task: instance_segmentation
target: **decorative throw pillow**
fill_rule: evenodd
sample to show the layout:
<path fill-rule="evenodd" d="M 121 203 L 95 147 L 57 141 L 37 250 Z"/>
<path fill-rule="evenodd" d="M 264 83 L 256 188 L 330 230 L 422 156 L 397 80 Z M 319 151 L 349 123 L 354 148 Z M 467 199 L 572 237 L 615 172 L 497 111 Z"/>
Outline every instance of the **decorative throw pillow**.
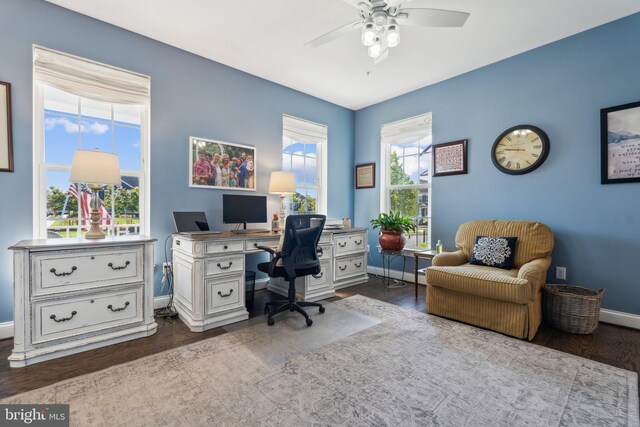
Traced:
<path fill-rule="evenodd" d="M 514 266 L 514 256 L 517 237 L 499 237 L 477 236 L 470 264 L 482 265 L 506 269 L 512 269 Z"/>

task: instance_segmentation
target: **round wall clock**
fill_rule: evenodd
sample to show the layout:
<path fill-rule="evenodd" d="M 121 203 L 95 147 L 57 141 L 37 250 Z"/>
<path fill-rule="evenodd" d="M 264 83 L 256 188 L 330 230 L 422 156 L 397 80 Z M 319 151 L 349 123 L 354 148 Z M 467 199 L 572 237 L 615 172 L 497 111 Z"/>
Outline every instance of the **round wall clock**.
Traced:
<path fill-rule="evenodd" d="M 531 172 L 540 166 L 546 159 L 550 150 L 550 146 L 549 139 L 545 132 L 535 126 L 527 125 L 518 125 L 504 131 L 495 141 L 492 148 L 491 157 L 493 162 L 497 169 L 504 173 L 514 175 L 525 174 Z"/>

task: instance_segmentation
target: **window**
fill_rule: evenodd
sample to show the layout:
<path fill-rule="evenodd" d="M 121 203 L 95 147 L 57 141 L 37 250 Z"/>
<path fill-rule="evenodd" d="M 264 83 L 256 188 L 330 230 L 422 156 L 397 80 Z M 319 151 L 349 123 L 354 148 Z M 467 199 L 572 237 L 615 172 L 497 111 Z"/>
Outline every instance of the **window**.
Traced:
<path fill-rule="evenodd" d="M 128 96 L 122 81 L 130 76 L 148 86 L 148 79 L 134 74 L 38 47 L 34 47 L 34 124 L 34 236 L 41 238 L 50 237 L 67 238 L 81 236 L 87 231 L 89 224 L 89 192 L 85 183 L 70 183 L 69 178 L 74 152 L 78 149 L 96 149 L 116 153 L 119 158 L 122 179 L 120 185 L 104 187 L 97 193 L 102 200 L 101 227 L 110 235 L 139 234 L 148 233 L 149 222 L 148 217 L 148 111 L 148 89 L 146 97 Z M 114 86 L 108 86 L 109 78 L 113 80 Z M 92 79 L 101 80 L 97 85 Z"/>
<path fill-rule="evenodd" d="M 431 248 L 431 176 L 432 154 L 431 113 L 419 116 L 382 126 L 381 135 L 382 144 L 381 163 L 381 212 L 393 211 L 413 219 L 418 231 L 411 233 L 405 233 L 408 248 Z"/>
<path fill-rule="evenodd" d="M 326 171 L 323 167 L 326 156 L 327 130 L 326 126 L 284 115 L 283 120 L 283 135 L 282 170 L 295 173 L 297 192 L 289 197 L 290 212 L 295 213 L 326 213 Z"/>

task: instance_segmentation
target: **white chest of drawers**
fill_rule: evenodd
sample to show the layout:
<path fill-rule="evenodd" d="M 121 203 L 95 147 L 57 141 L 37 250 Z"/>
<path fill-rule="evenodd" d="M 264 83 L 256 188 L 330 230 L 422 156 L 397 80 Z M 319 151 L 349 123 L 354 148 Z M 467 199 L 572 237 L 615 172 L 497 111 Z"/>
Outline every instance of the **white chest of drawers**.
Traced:
<path fill-rule="evenodd" d="M 154 334 L 157 327 L 153 317 L 153 239 L 142 236 L 128 236 L 92 241 L 81 239 L 51 239 L 22 241 L 10 248 L 13 252 L 14 278 L 14 349 L 9 359 L 11 367 L 20 367 L 55 358 Z"/>

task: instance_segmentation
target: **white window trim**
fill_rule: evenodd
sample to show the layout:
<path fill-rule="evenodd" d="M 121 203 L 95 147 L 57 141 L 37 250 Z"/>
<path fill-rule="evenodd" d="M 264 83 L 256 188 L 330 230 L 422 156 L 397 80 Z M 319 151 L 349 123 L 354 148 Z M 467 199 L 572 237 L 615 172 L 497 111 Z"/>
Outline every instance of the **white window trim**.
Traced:
<path fill-rule="evenodd" d="M 44 138 L 44 84 L 33 77 L 32 83 L 33 93 L 33 127 L 32 131 L 33 139 L 33 206 L 32 233 L 34 239 L 46 238 L 46 207 L 47 203 L 46 190 L 46 170 L 53 170 L 70 171 L 70 166 L 53 164 L 45 165 L 44 160 L 45 143 Z M 139 201 L 140 235 L 150 235 L 150 196 L 151 192 L 150 167 L 150 102 L 145 105 L 140 105 L 141 111 L 140 137 L 141 153 L 141 171 L 120 170 L 123 176 L 139 176 Z M 115 67 L 33 45 L 33 57 L 35 58 L 37 51 L 48 51 L 86 62 L 87 64 L 103 66 L 117 72 L 127 73 L 134 77 L 150 80 L 148 76 L 143 75 Z M 150 100 L 150 83 L 147 92 Z"/>
<path fill-rule="evenodd" d="M 380 212 L 389 212 L 390 200 L 389 191 L 391 187 L 389 169 L 389 161 L 391 153 L 391 145 L 402 145 L 402 139 L 417 135 L 432 135 L 432 113 L 426 113 L 424 114 L 382 125 L 380 145 L 381 149 L 380 156 L 380 180 L 381 184 L 380 205 Z M 395 185 L 392 189 L 427 189 L 429 201 L 427 207 L 429 226 L 429 242 L 431 238 L 432 225 L 433 225 L 431 211 L 433 196 L 433 189 L 432 180 L 427 184 Z"/>
<path fill-rule="evenodd" d="M 303 136 L 303 140 L 317 144 L 316 160 L 319 164 L 317 180 L 318 178 L 319 183 L 318 200 L 316 201 L 317 213 L 327 215 L 328 195 L 328 126 L 313 122 L 283 113 L 283 138 L 296 139 L 295 133 L 299 136 Z M 308 189 L 316 189 L 317 187 L 297 183 L 297 187 Z"/>

